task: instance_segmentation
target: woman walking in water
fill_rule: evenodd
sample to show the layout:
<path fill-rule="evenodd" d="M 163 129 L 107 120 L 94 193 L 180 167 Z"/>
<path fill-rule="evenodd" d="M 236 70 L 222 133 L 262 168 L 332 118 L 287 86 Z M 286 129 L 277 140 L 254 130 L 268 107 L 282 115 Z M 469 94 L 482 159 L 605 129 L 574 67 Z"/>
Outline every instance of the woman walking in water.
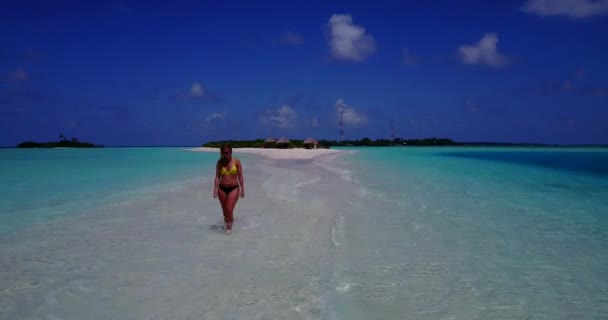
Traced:
<path fill-rule="evenodd" d="M 232 231 L 233 218 L 233 212 L 240 193 L 240 197 L 243 198 L 245 194 L 244 189 L 242 170 L 242 166 L 240 160 L 232 157 L 232 147 L 228 144 L 223 144 L 220 149 L 221 156 L 216 165 L 216 175 L 214 185 L 214 190 L 213 197 L 215 198 L 219 196 L 219 199 L 223 213 L 225 225 L 225 233 L 229 235 Z"/>

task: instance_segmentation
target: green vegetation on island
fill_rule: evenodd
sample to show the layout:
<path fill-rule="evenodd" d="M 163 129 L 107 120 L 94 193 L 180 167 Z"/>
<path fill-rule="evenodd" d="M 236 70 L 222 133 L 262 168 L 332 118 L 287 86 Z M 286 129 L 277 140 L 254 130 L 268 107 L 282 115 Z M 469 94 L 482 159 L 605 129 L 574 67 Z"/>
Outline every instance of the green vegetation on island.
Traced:
<path fill-rule="evenodd" d="M 250 147 L 253 148 L 326 148 L 348 146 L 368 146 L 372 147 L 377 146 L 384 147 L 393 146 L 397 147 L 422 146 L 461 146 L 516 147 L 547 146 L 557 146 L 548 144 L 536 143 L 515 143 L 493 142 L 456 142 L 448 138 L 436 138 L 436 137 L 416 139 L 405 139 L 401 138 L 372 140 L 366 136 L 365 138 L 356 140 L 346 140 L 340 141 L 323 139 L 318 141 L 313 139 L 299 140 L 298 139 L 288 140 L 283 138 L 278 140 L 271 139 L 215 141 L 207 142 L 201 146 L 206 147 L 218 148 L 224 143 L 229 143 L 234 148 Z"/>
<path fill-rule="evenodd" d="M 392 140 L 388 139 L 380 139 L 372 140 L 368 137 L 358 140 L 345 140 L 341 141 L 331 140 L 313 140 L 312 145 L 318 148 L 328 148 L 340 146 L 443 146 L 460 145 L 450 139 L 442 138 L 406 139 L 396 138 Z M 260 139 L 254 140 L 242 140 L 220 141 L 215 141 L 207 142 L 201 146 L 206 147 L 218 148 L 224 143 L 229 143 L 234 148 L 250 147 L 255 148 L 304 148 L 310 146 L 307 140 L 301 140 L 295 139 L 291 140 L 287 140 L 281 143 L 281 140 L 277 141 L 271 141 Z"/>
<path fill-rule="evenodd" d="M 23 142 L 18 145 L 17 144 L 17 148 L 99 148 L 104 146 L 102 145 L 96 145 L 92 143 L 88 142 L 82 142 L 75 138 L 69 140 L 62 134 L 59 136 L 60 140 L 58 141 L 52 141 L 43 143 L 39 142 L 29 141 Z"/>

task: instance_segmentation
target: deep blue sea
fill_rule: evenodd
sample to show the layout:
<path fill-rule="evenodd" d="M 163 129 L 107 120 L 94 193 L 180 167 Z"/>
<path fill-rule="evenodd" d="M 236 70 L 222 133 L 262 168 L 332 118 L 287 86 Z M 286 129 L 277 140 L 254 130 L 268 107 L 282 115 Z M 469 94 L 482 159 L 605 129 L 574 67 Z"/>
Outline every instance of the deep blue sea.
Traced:
<path fill-rule="evenodd" d="M 172 148 L 36 149 L 0 149 L 0 319 L 489 319 L 607 319 L 608 305 L 608 148 L 397 147 L 393 148 L 340 148 L 346 152 L 305 160 L 275 160 L 234 152 L 243 162 L 246 196 L 237 203 L 235 230 L 230 237 L 220 232 L 222 220 L 218 200 L 211 198 L 214 167 L 219 154 Z"/>

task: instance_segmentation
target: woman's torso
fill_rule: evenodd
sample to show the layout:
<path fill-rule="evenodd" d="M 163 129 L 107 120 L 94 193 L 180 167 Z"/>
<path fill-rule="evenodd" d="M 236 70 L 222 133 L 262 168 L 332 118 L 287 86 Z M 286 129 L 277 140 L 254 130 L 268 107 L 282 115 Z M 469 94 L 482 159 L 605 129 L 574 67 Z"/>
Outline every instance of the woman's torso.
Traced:
<path fill-rule="evenodd" d="M 220 160 L 218 164 L 220 172 L 220 185 L 227 186 L 233 186 L 238 185 L 238 170 L 237 163 L 238 159 L 232 158 L 226 165 Z"/>

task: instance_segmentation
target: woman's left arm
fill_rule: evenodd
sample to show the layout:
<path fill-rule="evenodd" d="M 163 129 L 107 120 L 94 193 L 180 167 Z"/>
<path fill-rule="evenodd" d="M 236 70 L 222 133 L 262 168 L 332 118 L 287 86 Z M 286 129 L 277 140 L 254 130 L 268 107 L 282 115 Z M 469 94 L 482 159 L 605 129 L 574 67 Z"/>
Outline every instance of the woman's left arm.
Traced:
<path fill-rule="evenodd" d="M 237 163 L 238 178 L 240 186 L 240 195 L 242 199 L 245 195 L 245 191 L 243 174 L 242 165 L 240 159 Z"/>

